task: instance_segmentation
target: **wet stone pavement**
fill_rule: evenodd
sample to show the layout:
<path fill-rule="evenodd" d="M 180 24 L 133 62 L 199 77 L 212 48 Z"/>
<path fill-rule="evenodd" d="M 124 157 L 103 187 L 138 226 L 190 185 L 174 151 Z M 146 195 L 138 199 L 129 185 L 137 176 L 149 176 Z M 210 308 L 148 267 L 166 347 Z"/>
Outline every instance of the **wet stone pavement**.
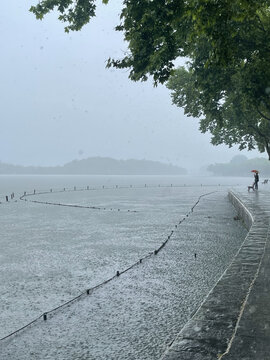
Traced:
<path fill-rule="evenodd" d="M 263 185 L 257 192 L 247 192 L 245 188 L 241 191 L 232 189 L 228 196 L 249 229 L 247 237 L 230 265 L 199 309 L 187 324 L 183 328 L 162 358 L 162 360 L 208 360 L 215 359 L 238 360 L 270 360 L 270 256 L 269 233 L 270 199 L 270 192 Z"/>

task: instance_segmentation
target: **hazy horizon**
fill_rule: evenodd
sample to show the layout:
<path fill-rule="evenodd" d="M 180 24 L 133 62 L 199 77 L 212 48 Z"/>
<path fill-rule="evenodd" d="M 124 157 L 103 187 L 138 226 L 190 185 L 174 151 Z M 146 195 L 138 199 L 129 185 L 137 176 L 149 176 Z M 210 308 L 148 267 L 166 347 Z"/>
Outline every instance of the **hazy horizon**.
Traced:
<path fill-rule="evenodd" d="M 128 72 L 105 68 L 108 57 L 121 58 L 127 47 L 120 34 L 112 30 L 118 23 L 121 1 L 110 2 L 106 5 L 98 4 L 96 18 L 80 32 L 65 34 L 64 25 L 58 21 L 56 13 L 52 13 L 40 22 L 27 10 L 38 0 L 12 0 L 4 3 L 0 14 L 3 43 L 1 62 L 1 74 L 2 82 L 1 93 L 2 105 L 0 109 L 1 125 L 0 161 L 25 166 L 57 166 L 76 159 L 100 156 L 121 159 L 144 159 L 181 166 L 189 170 L 201 168 L 213 163 L 229 161 L 234 155 L 243 154 L 249 157 L 266 156 L 255 151 L 249 152 L 245 151 L 241 152 L 235 147 L 230 149 L 226 146 L 213 147 L 210 143 L 210 135 L 198 132 L 199 121 L 185 116 L 183 110 L 172 105 L 169 90 L 164 86 L 153 87 L 152 81 L 135 83 L 128 80 Z"/>
<path fill-rule="evenodd" d="M 181 164 L 177 164 L 170 162 L 159 160 L 153 160 L 144 158 L 138 159 L 140 158 L 119 158 L 108 156 L 87 156 L 89 157 L 75 158 L 71 159 L 62 163 L 57 164 L 53 165 L 50 164 L 46 165 L 41 165 L 33 164 L 25 165 L 17 163 L 9 163 L 5 162 L 0 159 L 0 163 L 5 164 L 3 163 L 16 166 L 35 167 L 60 167 L 75 161 L 78 161 L 98 158 L 103 159 L 107 159 L 119 161 L 140 161 L 153 162 L 157 162 L 164 165 L 168 165 L 185 168 L 184 166 L 181 166 Z M 266 158 L 260 155 L 252 157 L 248 157 L 246 158 L 250 160 L 260 158 Z M 235 154 L 232 158 L 227 161 L 220 161 L 217 163 L 230 163 L 230 161 L 236 156 Z M 213 163 L 209 163 L 209 165 L 215 164 Z M 192 169 L 196 171 L 196 168 Z M 201 168 L 197 168 L 198 171 Z"/>

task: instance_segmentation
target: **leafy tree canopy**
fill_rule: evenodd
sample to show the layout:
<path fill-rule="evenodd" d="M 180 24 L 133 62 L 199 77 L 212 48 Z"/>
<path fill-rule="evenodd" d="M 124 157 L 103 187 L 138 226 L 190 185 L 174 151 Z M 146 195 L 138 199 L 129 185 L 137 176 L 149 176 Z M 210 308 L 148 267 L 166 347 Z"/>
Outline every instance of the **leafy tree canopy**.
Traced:
<path fill-rule="evenodd" d="M 156 82 L 163 82 L 167 80 L 174 67 L 173 61 L 180 56 L 185 56 L 193 58 L 193 53 L 202 38 L 207 39 L 208 47 L 208 54 L 204 61 L 205 65 L 216 64 L 226 65 L 240 63 L 252 55 L 257 56 L 256 51 L 269 51 L 269 44 L 264 41 L 266 33 L 268 33 L 270 0 L 176 0 L 124 0 L 120 18 L 120 24 L 116 27 L 116 31 L 122 31 L 129 45 L 129 54 L 121 60 L 111 60 L 109 64 L 118 67 L 126 67 L 131 69 L 130 77 L 134 80 L 145 80 L 149 75 L 153 75 Z M 32 6 L 30 10 L 35 14 L 38 19 L 42 19 L 49 11 L 56 10 L 60 13 L 59 20 L 67 24 L 64 31 L 79 30 L 95 16 L 95 0 L 41 0 L 36 6 Z M 104 4 L 109 0 L 102 0 Z"/>
<path fill-rule="evenodd" d="M 188 70 L 181 66 L 175 73 L 168 82 L 167 87 L 172 90 L 172 99 L 174 104 L 184 109 L 186 115 L 196 117 L 200 117 L 200 130 L 204 133 L 208 131 L 212 134 L 212 144 L 217 145 L 224 143 L 231 147 L 237 143 L 240 150 L 247 148 L 250 150 L 256 148 L 262 152 L 266 151 L 270 157 L 270 113 L 263 103 L 259 104 L 255 95 L 253 100 L 251 94 L 247 93 L 243 90 L 242 84 L 247 78 L 248 74 L 242 74 L 237 71 L 228 75 L 228 70 L 221 67 L 218 71 L 204 68 L 198 75 L 196 71 L 190 68 Z M 204 78 L 203 73 L 207 73 Z"/>
<path fill-rule="evenodd" d="M 213 144 L 225 143 L 231 146 L 236 143 L 240 145 L 240 149 L 258 147 L 260 151 L 267 151 L 270 158 L 270 68 L 269 64 L 270 50 L 270 0 L 124 0 L 117 31 L 122 31 L 128 44 L 129 52 L 123 59 L 109 59 L 107 65 L 130 70 L 130 78 L 135 81 L 140 80 L 145 81 L 149 76 L 153 77 L 155 84 L 166 82 L 171 77 L 168 83 L 175 104 L 184 108 L 187 115 L 201 118 L 201 132 L 210 131 L 213 136 L 212 140 Z M 60 20 L 66 23 L 65 31 L 79 30 L 95 16 L 95 0 L 42 0 L 30 9 L 40 20 L 51 10 L 58 10 Z M 179 56 L 188 58 L 187 67 L 176 70 L 174 63 Z M 109 0 L 103 0 L 104 4 Z"/>

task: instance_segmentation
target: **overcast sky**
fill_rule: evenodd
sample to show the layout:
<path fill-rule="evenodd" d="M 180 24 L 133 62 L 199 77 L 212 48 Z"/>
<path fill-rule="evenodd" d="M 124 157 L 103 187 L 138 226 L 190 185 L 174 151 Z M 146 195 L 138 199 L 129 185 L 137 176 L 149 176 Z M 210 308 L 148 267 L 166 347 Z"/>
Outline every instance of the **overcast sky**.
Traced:
<path fill-rule="evenodd" d="M 152 82 L 134 83 L 129 80 L 127 71 L 105 69 L 106 61 L 109 57 L 120 58 L 124 53 L 126 46 L 121 35 L 112 29 L 118 24 L 118 15 L 120 11 L 120 1 L 112 0 L 108 6 L 100 5 L 95 19 L 80 32 L 68 34 L 64 33 L 64 25 L 57 21 L 56 14 L 51 14 L 42 21 L 37 21 L 32 13 L 27 12 L 31 4 L 36 4 L 38 0 L 8 0 L 1 4 L 0 24 L 1 36 L 1 98 L 0 117 L 1 127 L 0 160 L 8 163 L 27 165 L 60 165 L 72 160 L 94 156 L 106 156 L 118 159 L 127 159 L 132 158 L 162 161 L 190 168 L 203 166 L 211 163 L 228 161 L 235 155 L 240 153 L 236 148 L 230 149 L 225 146 L 214 147 L 210 143 L 210 135 L 201 134 L 198 129 L 198 120 L 185 117 L 181 109 L 171 105 L 170 93 L 164 85 L 154 89 Z M 240 152 L 249 157 L 259 156 L 257 152 Z"/>

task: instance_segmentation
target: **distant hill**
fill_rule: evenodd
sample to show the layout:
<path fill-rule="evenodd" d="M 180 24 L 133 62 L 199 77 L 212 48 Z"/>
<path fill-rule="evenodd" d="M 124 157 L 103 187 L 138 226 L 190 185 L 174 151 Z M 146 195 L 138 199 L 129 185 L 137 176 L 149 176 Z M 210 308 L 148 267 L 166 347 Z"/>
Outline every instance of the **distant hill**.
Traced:
<path fill-rule="evenodd" d="M 249 159 L 243 155 L 238 155 L 234 157 L 229 163 L 219 163 L 213 164 L 208 166 L 207 170 L 213 174 L 219 176 L 251 176 L 251 170 L 259 170 L 260 176 L 265 177 L 270 177 L 270 161 L 265 158 L 259 158 Z"/>
<path fill-rule="evenodd" d="M 67 174 L 98 175 L 182 175 L 186 174 L 186 170 L 180 167 L 155 161 L 141 160 L 136 160 L 132 159 L 128 160 L 116 160 L 111 158 L 94 157 L 80 160 L 74 160 L 62 166 L 47 167 L 24 166 L 8 164 L 0 162 L 0 174 Z"/>

